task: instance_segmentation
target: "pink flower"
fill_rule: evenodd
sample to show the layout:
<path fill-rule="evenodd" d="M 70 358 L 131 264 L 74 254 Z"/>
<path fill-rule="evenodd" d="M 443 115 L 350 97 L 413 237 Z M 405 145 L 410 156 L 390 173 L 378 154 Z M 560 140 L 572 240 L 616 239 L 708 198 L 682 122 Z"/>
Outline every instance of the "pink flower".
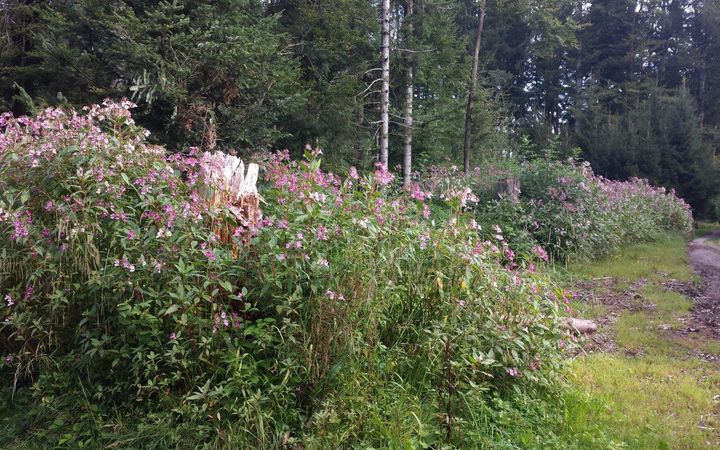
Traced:
<path fill-rule="evenodd" d="M 395 177 L 392 173 L 385 169 L 381 163 L 376 163 L 376 169 L 375 173 L 376 179 L 379 185 L 384 186 L 388 185 L 393 182 Z"/>
<path fill-rule="evenodd" d="M 215 261 L 217 257 L 216 256 L 213 251 L 209 250 L 208 250 L 204 252 L 204 255 L 211 261 Z"/>
<path fill-rule="evenodd" d="M 530 369 L 534 372 L 538 370 L 540 368 L 541 362 L 538 356 L 530 363 Z"/>
<path fill-rule="evenodd" d="M 14 302 L 10 294 L 6 294 L 4 298 L 6 303 L 8 307 L 10 307 L 14 305 Z"/>
<path fill-rule="evenodd" d="M 506 371 L 507 374 L 512 377 L 517 377 L 520 375 L 518 369 L 515 367 L 511 367 L 513 368 L 507 368 Z"/>
<path fill-rule="evenodd" d="M 419 247 L 422 251 L 423 250 L 427 248 L 427 243 L 430 239 L 430 237 L 429 233 L 425 232 L 420 237 L 420 242 Z"/>
<path fill-rule="evenodd" d="M 329 289 L 328 289 L 325 294 L 328 299 L 333 300 L 336 298 L 336 293 L 333 291 Z"/>
<path fill-rule="evenodd" d="M 547 252 L 539 245 L 536 245 L 532 250 L 533 254 L 542 260 L 546 262 L 549 260 Z"/>
<path fill-rule="evenodd" d="M 326 241 L 327 239 L 327 229 L 323 225 L 319 225 L 316 231 L 316 239 L 320 241 Z"/>
<path fill-rule="evenodd" d="M 514 261 L 515 257 L 515 254 L 513 250 L 508 247 L 507 246 L 504 250 L 504 257 L 510 261 Z"/>
<path fill-rule="evenodd" d="M 169 336 L 169 340 L 176 340 L 176 334 L 175 332 L 171 332 Z"/>
<path fill-rule="evenodd" d="M 317 192 L 314 192 L 310 194 L 310 198 L 316 202 L 319 203 L 323 203 L 326 199 L 326 198 L 325 194 Z"/>
<path fill-rule="evenodd" d="M 358 173 L 355 167 L 354 166 L 349 169 L 349 177 L 354 180 L 360 179 L 359 178 Z"/>
<path fill-rule="evenodd" d="M 431 197 L 427 194 L 421 190 L 419 184 L 415 183 L 412 187 L 412 190 L 410 195 L 412 199 L 420 201 L 424 201 L 425 199 Z"/>

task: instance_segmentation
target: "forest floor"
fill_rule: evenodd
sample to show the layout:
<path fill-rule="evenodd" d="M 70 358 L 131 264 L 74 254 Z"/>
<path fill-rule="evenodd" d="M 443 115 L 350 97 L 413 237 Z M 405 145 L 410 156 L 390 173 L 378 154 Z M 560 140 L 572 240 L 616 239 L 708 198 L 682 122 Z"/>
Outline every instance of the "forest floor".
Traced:
<path fill-rule="evenodd" d="M 634 245 L 603 261 L 570 267 L 571 284 L 577 295 L 574 305 L 577 316 L 594 320 L 599 326 L 599 331 L 586 337 L 582 353 L 571 363 L 570 376 L 572 384 L 589 397 L 603 402 L 604 408 L 591 414 L 589 420 L 599 422 L 620 447 L 644 449 L 673 448 L 689 449 L 720 448 L 720 231 L 693 240 L 688 247 L 680 237 L 669 237 L 657 243 Z M 571 411 L 567 413 L 588 415 L 587 411 Z"/>

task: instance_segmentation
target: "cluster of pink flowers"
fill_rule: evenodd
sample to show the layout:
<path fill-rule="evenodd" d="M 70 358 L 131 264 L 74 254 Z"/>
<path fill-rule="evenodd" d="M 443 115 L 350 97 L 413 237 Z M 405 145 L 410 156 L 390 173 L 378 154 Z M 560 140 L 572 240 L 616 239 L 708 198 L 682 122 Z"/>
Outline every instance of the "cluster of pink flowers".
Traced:
<path fill-rule="evenodd" d="M 535 256 L 546 262 L 550 259 L 549 258 L 547 252 L 539 245 L 537 245 L 533 247 L 532 251 Z"/>
<path fill-rule="evenodd" d="M 123 260 L 116 259 L 114 262 L 114 266 L 117 267 L 122 267 L 130 272 L 135 272 L 136 267 L 135 266 L 135 265 L 130 263 L 127 259 L 121 259 Z"/>
<path fill-rule="evenodd" d="M 28 209 L 21 214 L 17 215 L 13 221 L 13 226 L 14 228 L 12 233 L 9 240 L 14 241 L 25 238 L 29 236 L 29 232 L 28 228 L 32 223 L 32 214 Z"/>
<path fill-rule="evenodd" d="M 375 173 L 375 177 L 379 185 L 384 186 L 391 184 L 394 180 L 395 176 L 381 164 L 377 162 Z"/>
<path fill-rule="evenodd" d="M 241 327 L 241 319 L 238 313 L 234 311 L 229 314 L 224 310 L 220 310 L 219 312 L 215 314 L 213 321 L 213 328 L 212 330 L 213 334 L 216 334 L 220 328 L 229 328 L 231 327 L 236 329 Z"/>
<path fill-rule="evenodd" d="M 326 290 L 325 295 L 329 300 L 335 300 L 344 301 L 345 299 L 344 295 L 340 293 L 336 293 L 336 292 L 330 289 Z"/>

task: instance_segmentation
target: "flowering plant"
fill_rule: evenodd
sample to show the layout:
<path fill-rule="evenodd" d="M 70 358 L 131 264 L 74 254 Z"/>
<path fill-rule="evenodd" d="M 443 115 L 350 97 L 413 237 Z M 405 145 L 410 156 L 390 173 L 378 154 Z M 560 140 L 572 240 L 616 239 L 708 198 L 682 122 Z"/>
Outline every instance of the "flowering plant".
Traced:
<path fill-rule="evenodd" d="M 491 167 L 479 168 L 466 175 L 460 175 L 457 171 L 434 168 L 422 182 L 438 199 L 450 192 L 470 188 L 479 200 L 474 208 L 477 221 L 483 225 L 487 235 L 490 224 L 500 224 L 504 230 L 506 239 L 520 258 L 532 255 L 532 247 L 541 245 L 553 259 L 563 261 L 574 258 L 599 258 L 618 248 L 621 244 L 653 239 L 659 233 L 671 230 L 688 236 L 692 227 L 692 214 L 687 203 L 662 187 L 653 187 L 645 180 L 612 181 L 594 174 L 588 163 L 563 162 L 537 159 L 515 167 Z M 518 203 L 508 199 L 496 200 L 496 186 L 499 180 L 517 175 L 520 183 L 521 194 Z"/>
<path fill-rule="evenodd" d="M 399 379 L 428 399 L 428 404 L 472 428 L 472 405 L 459 399 L 481 398 L 490 390 L 500 393 L 523 386 L 534 388 L 555 384 L 566 336 L 560 327 L 567 297 L 535 269 L 534 262 L 548 257 L 539 246 L 527 260 L 520 261 L 498 226 L 485 236 L 473 216 L 465 212 L 476 200 L 471 190 L 457 189 L 444 197 L 445 218 L 433 216 L 430 194 L 417 185 L 407 192 L 396 190 L 394 176 L 381 168 L 363 177 L 352 168 L 346 178 L 322 170 L 316 152 L 309 151 L 304 162 L 290 162 L 286 151 L 259 158 L 265 170 L 260 190 L 264 217 L 258 224 L 243 223 L 224 203 L 207 202 L 208 192 L 218 188 L 218 158 L 195 152 L 171 155 L 145 141 L 146 132 L 134 126 L 127 101 L 88 108 L 83 115 L 50 108 L 35 118 L 3 116 L 0 126 L 0 286 L 0 346 L 6 352 L 1 366 L 18 384 L 31 383 L 39 401 L 57 414 L 75 410 L 91 398 L 94 421 L 111 421 L 116 407 L 138 411 L 151 435 L 172 428 L 179 443 L 188 436 L 219 439 L 218 445 L 266 447 L 304 437 L 310 417 L 323 428 L 326 408 L 343 409 L 343 379 L 358 370 L 377 379 Z M 446 420 L 434 413 L 432 439 L 444 441 Z M 232 229 L 230 242 L 217 232 Z M 97 428 L 82 428 L 98 440 Z"/>

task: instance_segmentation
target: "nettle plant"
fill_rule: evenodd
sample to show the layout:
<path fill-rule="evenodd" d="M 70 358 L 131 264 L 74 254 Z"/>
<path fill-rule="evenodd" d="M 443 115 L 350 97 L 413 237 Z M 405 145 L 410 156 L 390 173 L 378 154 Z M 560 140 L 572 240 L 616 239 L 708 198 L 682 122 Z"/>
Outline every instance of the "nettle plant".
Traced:
<path fill-rule="evenodd" d="M 345 178 L 321 170 L 317 153 L 308 152 L 306 161 L 290 162 L 284 152 L 260 158 L 265 170 L 262 188 L 264 220 L 249 230 L 226 205 L 207 202 L 208 192 L 216 189 L 217 159 L 190 152 L 168 156 L 162 148 L 146 143 L 147 133 L 133 124 L 129 102 L 106 103 L 79 114 L 51 108 L 34 118 L 3 115 L 0 126 L 0 347 L 4 349 L 2 368 L 18 386 L 29 385 L 50 411 L 82 410 L 88 401 L 93 404 L 92 421 L 113 420 L 115 406 L 137 409 L 145 416 L 142 427 L 155 437 L 171 429 L 235 445 L 270 446 L 301 439 L 309 417 L 321 428 L 328 401 L 342 411 L 341 381 L 354 366 L 385 380 L 396 379 L 426 397 L 436 412 L 429 415 L 435 441 L 448 440 L 474 416 L 469 398 L 556 384 L 563 347 L 572 341 L 560 327 L 568 294 L 554 288 L 535 266 L 548 256 L 539 245 L 531 250 L 535 255 L 519 260 L 498 226 L 486 234 L 465 210 L 473 198 L 467 189 L 456 189 L 446 194 L 444 219 L 433 217 L 427 193 L 417 185 L 407 192 L 396 189 L 393 175 L 381 169 L 362 177 L 352 168 Z M 360 427 L 349 433 L 358 439 L 369 430 Z M 127 431 L 140 441 L 144 435 Z"/>

